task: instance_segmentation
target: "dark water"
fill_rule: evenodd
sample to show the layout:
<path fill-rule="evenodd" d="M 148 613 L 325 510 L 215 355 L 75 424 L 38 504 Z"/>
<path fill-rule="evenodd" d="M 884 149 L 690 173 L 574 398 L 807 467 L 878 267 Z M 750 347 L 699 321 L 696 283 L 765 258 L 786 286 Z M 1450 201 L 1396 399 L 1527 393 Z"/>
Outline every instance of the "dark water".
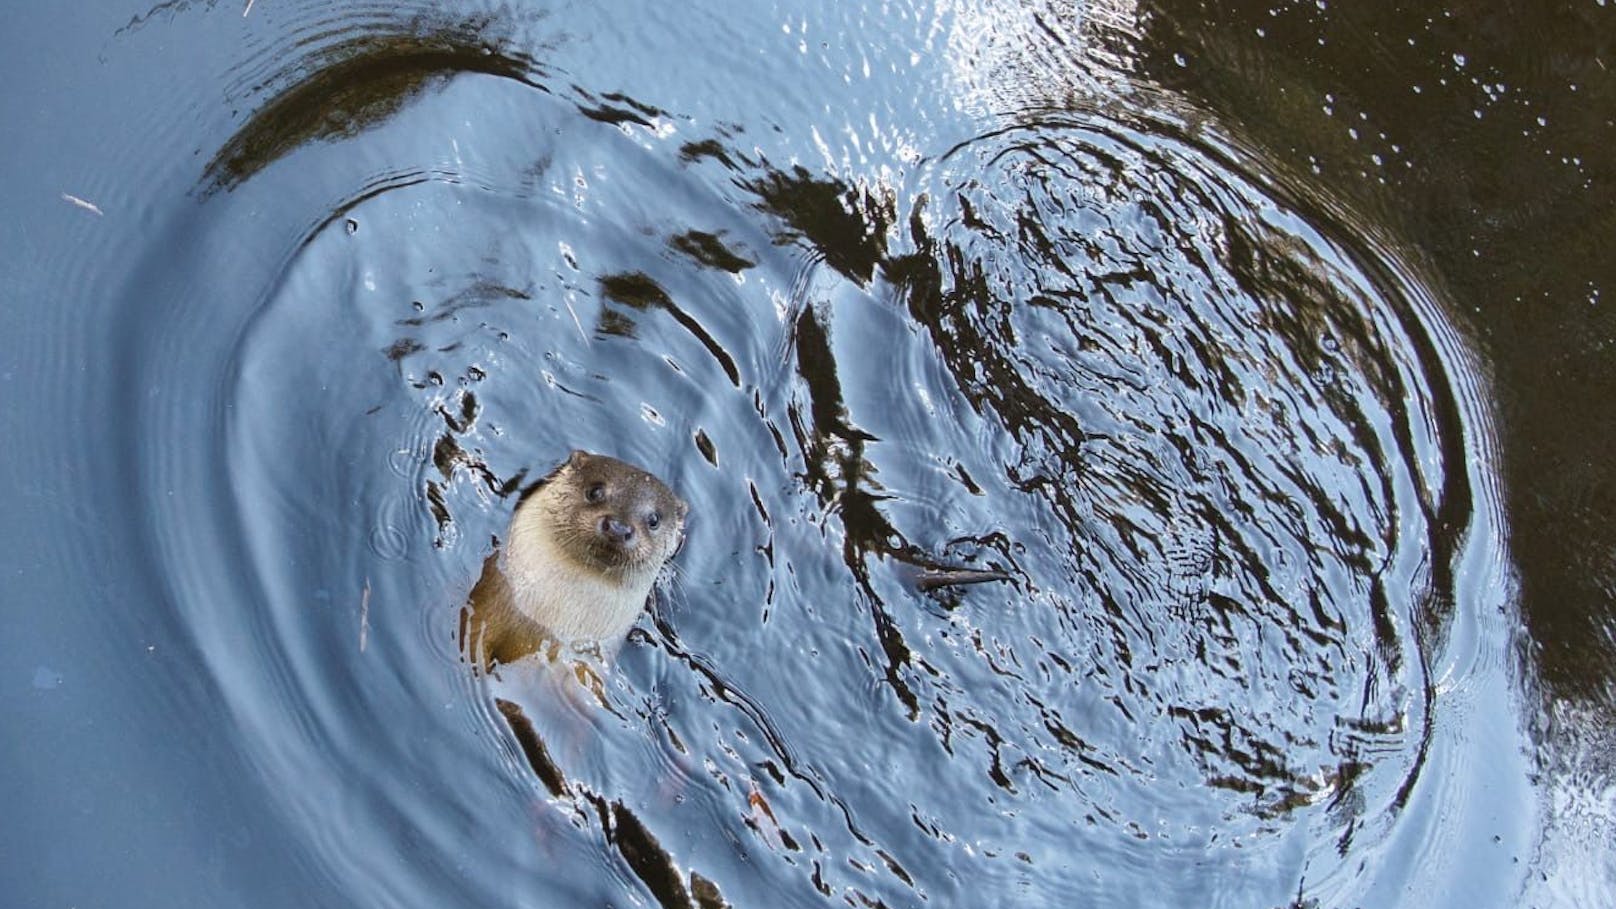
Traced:
<path fill-rule="evenodd" d="M 1075 905 L 1426 906 L 1601 905 L 1612 897 L 1612 597 L 1610 315 L 1599 236 L 1609 236 L 1609 14 L 1558 12 L 1525 37 L 1506 18 L 1302 7 L 1209 15 L 1199 7 L 923 5 L 437 8 L 258 1 L 6 12 L 0 299 L 5 484 L 1 888 L 5 906 Z M 694 517 L 677 569 L 605 681 L 605 708 L 555 702 L 528 679 L 476 679 L 459 656 L 455 616 L 521 485 L 580 446 L 651 467 L 691 501 Z M 1008 583 L 920 593 L 913 571 L 937 563 L 1004 570 Z M 535 773 L 494 698 L 523 702 L 552 764 Z"/>

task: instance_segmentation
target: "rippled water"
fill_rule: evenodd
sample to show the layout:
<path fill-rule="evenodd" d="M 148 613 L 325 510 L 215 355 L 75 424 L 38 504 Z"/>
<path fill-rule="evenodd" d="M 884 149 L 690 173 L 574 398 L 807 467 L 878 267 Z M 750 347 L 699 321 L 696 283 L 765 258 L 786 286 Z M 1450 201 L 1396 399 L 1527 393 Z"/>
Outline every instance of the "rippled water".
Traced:
<path fill-rule="evenodd" d="M 79 463 L 118 519 L 109 548 L 129 560 L 127 624 L 176 661 L 151 673 L 136 717 L 168 713 L 229 796 L 191 809 L 218 893 L 256 893 L 268 882 L 329 905 L 1319 905 L 1512 905 L 1532 825 L 1512 699 L 1508 586 L 1485 383 L 1411 251 L 1190 104 L 1130 77 L 1126 7 L 1055 18 L 972 7 L 426 12 L 263 2 L 226 29 L 213 7 L 159 6 L 107 40 L 112 59 L 228 32 L 203 58 L 217 80 L 183 87 L 153 121 L 150 183 L 93 194 L 105 220 L 136 215 L 139 230 L 87 241 L 106 266 L 109 317 L 92 349 L 116 369 L 107 437 Z M 624 457 L 658 472 L 693 505 L 679 566 L 607 678 L 605 709 L 558 702 L 520 678 L 477 679 L 459 655 L 456 615 L 522 484 L 579 446 Z M 920 593 L 912 570 L 941 563 L 1005 570 L 1009 582 Z M 537 775 L 494 698 L 522 702 L 554 766 Z M 197 770 L 153 771 L 156 801 Z"/>

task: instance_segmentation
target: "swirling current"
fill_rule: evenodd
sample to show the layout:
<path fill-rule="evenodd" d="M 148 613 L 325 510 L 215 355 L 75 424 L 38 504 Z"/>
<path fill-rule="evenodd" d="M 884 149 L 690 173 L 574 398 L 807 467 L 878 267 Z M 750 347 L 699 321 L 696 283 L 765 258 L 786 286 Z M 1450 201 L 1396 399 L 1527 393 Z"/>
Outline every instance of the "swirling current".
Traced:
<path fill-rule="evenodd" d="M 230 89 L 239 115 L 227 140 L 201 151 L 184 203 L 154 217 L 150 257 L 122 290 L 121 401 L 140 428 L 119 481 L 200 686 L 225 707 L 215 728 L 277 832 L 257 831 L 336 905 L 1373 905 L 1490 890 L 1434 847 L 1495 837 L 1477 813 L 1494 774 L 1470 705 L 1501 690 L 1503 560 L 1480 377 L 1415 258 L 1204 111 L 1117 73 L 1060 104 L 996 109 L 981 97 L 870 141 L 792 130 L 788 117 L 728 119 L 690 100 L 579 83 L 568 35 L 541 16 L 451 20 L 368 9 L 309 22 L 254 51 Z M 456 641 L 457 614 L 521 487 L 576 447 L 612 453 L 655 470 L 693 505 L 685 550 L 605 683 L 605 706 L 585 709 L 468 669 Z M 944 564 L 998 570 L 1009 581 L 923 592 L 912 573 Z M 495 696 L 525 703 L 532 727 L 508 724 Z"/>

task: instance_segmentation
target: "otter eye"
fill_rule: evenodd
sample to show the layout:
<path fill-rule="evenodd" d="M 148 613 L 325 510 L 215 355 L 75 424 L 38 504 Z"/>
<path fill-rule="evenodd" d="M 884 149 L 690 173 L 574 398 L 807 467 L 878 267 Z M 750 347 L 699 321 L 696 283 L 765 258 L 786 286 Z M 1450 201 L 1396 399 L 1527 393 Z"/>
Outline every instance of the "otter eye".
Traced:
<path fill-rule="evenodd" d="M 646 517 L 645 522 L 648 529 L 653 530 L 657 529 L 661 522 L 661 515 L 657 512 L 652 512 Z"/>
<path fill-rule="evenodd" d="M 595 503 L 600 502 L 605 496 L 605 488 L 603 484 L 597 483 L 588 488 L 586 495 L 587 502 Z"/>

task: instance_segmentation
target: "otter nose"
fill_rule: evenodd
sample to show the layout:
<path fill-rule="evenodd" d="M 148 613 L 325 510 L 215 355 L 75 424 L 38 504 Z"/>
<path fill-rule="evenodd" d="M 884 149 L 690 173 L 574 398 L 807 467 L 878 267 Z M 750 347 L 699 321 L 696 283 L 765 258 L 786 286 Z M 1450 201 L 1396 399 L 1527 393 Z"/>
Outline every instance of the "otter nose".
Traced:
<path fill-rule="evenodd" d="M 600 527 L 600 533 L 608 539 L 615 543 L 624 544 L 630 541 L 635 533 L 632 526 L 620 521 L 611 515 L 601 518 Z"/>

